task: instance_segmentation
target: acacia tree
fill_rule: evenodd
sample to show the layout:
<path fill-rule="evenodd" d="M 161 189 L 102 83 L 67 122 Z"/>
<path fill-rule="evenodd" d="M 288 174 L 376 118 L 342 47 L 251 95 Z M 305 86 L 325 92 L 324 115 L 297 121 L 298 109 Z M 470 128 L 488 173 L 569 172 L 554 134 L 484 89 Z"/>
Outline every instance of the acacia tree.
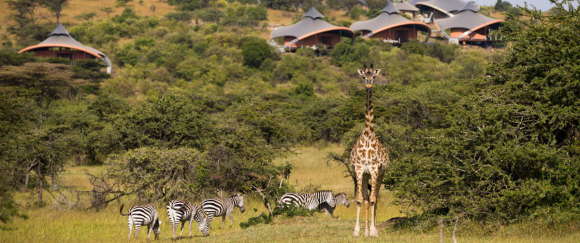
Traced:
<path fill-rule="evenodd" d="M 56 18 L 56 22 L 59 23 L 60 23 L 60 19 L 62 12 L 63 8 L 67 5 L 69 1 L 67 0 L 42 0 L 41 3 L 44 7 L 48 8 L 49 10 L 53 12 Z"/>
<path fill-rule="evenodd" d="M 7 28 L 9 32 L 17 37 L 20 43 L 25 44 L 31 44 L 38 39 L 42 38 L 44 34 L 41 26 L 37 22 L 36 16 L 36 11 L 40 6 L 39 1 L 33 0 L 7 0 L 8 6 L 12 11 L 11 18 L 15 24 Z"/>

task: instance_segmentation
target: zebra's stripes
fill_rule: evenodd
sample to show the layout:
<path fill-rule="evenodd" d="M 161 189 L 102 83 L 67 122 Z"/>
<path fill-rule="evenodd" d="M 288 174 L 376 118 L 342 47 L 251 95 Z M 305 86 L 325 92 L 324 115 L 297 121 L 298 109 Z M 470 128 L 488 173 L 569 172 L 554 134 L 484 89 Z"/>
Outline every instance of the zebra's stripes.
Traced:
<path fill-rule="evenodd" d="M 224 199 L 208 199 L 203 201 L 202 204 L 203 209 L 206 214 L 208 218 L 208 222 L 211 222 L 214 217 L 222 216 L 222 223 L 225 222 L 226 215 L 227 217 L 228 215 L 233 223 L 233 217 L 232 212 L 233 214 L 234 207 L 239 207 L 242 214 L 245 210 L 244 205 L 244 199 L 243 195 L 239 194 L 235 194 L 235 195 L 228 197 Z"/>
<path fill-rule="evenodd" d="M 321 204 L 325 203 L 331 207 L 335 207 L 336 203 L 333 195 L 331 191 L 320 191 L 312 193 L 287 193 L 282 196 L 278 202 L 282 206 L 289 205 L 293 205 L 297 207 L 302 207 L 311 210 L 318 209 Z"/>
<path fill-rule="evenodd" d="M 183 233 L 184 226 L 186 221 L 189 221 L 189 227 L 190 237 L 192 234 L 192 221 L 196 221 L 198 223 L 198 227 L 203 236 L 207 236 L 209 234 L 209 230 L 208 223 L 206 215 L 200 206 L 192 204 L 190 202 L 178 200 L 171 200 L 167 206 L 168 215 L 169 221 L 172 227 L 173 237 L 174 239 L 176 236 L 176 229 L 178 224 L 181 223 L 181 228 L 180 237 Z"/>
<path fill-rule="evenodd" d="M 337 206 L 342 205 L 349 207 L 350 205 L 350 203 L 346 194 L 344 193 L 339 193 L 334 195 L 335 205 L 334 207 L 329 206 L 327 203 L 323 203 L 320 205 L 319 206 L 319 210 L 326 211 L 324 212 L 328 213 L 331 217 L 336 218 L 333 214 Z"/>
<path fill-rule="evenodd" d="M 160 222 L 158 213 L 154 206 L 150 204 L 145 205 L 136 205 L 130 208 L 127 214 L 123 214 L 124 205 L 121 205 L 120 210 L 120 214 L 123 216 L 128 216 L 128 226 L 129 230 L 128 239 L 131 240 L 131 234 L 134 228 L 135 239 L 137 237 L 141 226 L 147 226 L 148 230 L 147 239 L 149 239 L 151 231 L 153 231 L 156 239 L 158 239 L 160 232 Z"/>

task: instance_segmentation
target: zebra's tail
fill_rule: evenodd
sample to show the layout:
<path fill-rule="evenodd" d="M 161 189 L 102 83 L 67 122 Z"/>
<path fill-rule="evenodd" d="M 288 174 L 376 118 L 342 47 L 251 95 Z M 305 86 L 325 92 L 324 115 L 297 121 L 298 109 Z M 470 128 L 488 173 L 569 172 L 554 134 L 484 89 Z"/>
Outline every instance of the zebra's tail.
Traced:
<path fill-rule="evenodd" d="M 121 216 L 129 216 L 130 214 L 129 213 L 125 214 L 123 214 L 123 212 L 124 204 L 121 204 L 120 208 L 120 212 L 119 210 Z"/>

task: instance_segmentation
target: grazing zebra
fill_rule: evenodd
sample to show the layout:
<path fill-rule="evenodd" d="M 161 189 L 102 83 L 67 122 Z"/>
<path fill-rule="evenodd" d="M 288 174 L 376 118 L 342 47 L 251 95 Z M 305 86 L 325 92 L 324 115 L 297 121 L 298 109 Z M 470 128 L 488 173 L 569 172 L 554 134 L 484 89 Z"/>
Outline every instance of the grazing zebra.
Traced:
<path fill-rule="evenodd" d="M 331 207 L 335 207 L 336 205 L 333 195 L 331 191 L 319 191 L 312 193 L 287 193 L 282 196 L 278 202 L 280 206 L 293 205 L 299 207 L 303 207 L 310 210 L 318 209 L 321 204 L 325 203 Z"/>
<path fill-rule="evenodd" d="M 127 214 L 124 214 L 123 211 L 124 205 L 122 204 L 120 208 L 120 214 L 123 216 L 128 216 L 128 222 L 129 232 L 128 237 L 130 241 L 131 237 L 131 234 L 133 230 L 133 225 L 135 230 L 134 233 L 136 239 L 141 226 L 147 226 L 148 230 L 147 239 L 149 239 L 151 231 L 153 231 L 157 241 L 160 233 L 160 222 L 158 213 L 154 206 L 150 204 L 144 205 L 136 205 L 130 208 Z"/>
<path fill-rule="evenodd" d="M 334 211 L 338 205 L 343 205 L 347 207 L 351 206 L 350 205 L 350 203 L 345 193 L 339 193 L 334 195 L 335 205 L 334 207 L 329 206 L 327 203 L 322 203 L 319 207 L 319 209 L 327 212 L 331 217 L 336 218 L 333 214 Z"/>
<path fill-rule="evenodd" d="M 235 195 L 228 197 L 224 199 L 207 199 L 202 202 L 202 206 L 204 211 L 208 217 L 208 222 L 212 221 L 214 217 L 221 216 L 222 218 L 222 223 L 224 223 L 226 216 L 229 216 L 231 221 L 233 222 L 233 214 L 234 207 L 238 207 L 242 213 L 245 211 L 244 204 L 244 199 L 242 194 L 235 194 Z"/>
<path fill-rule="evenodd" d="M 194 220 L 198 223 L 198 227 L 203 236 L 207 236 L 209 233 L 209 229 L 206 215 L 201 206 L 192 204 L 190 202 L 178 200 L 171 200 L 167 206 L 168 215 L 169 221 L 172 227 L 173 237 L 174 239 L 176 236 L 176 229 L 178 224 L 181 223 L 181 230 L 180 237 L 183 233 L 184 226 L 186 221 L 189 221 L 189 227 L 190 237 L 192 234 L 192 221 Z"/>

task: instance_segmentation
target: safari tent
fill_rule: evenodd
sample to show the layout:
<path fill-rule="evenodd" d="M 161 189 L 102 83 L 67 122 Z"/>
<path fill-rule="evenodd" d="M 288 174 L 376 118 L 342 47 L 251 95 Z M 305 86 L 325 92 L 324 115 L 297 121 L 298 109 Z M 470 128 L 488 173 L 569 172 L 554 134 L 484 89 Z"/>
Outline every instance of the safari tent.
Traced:
<path fill-rule="evenodd" d="M 495 36 L 491 36 L 491 31 L 498 29 L 503 22 L 503 20 L 494 19 L 483 15 L 479 13 L 479 7 L 475 2 L 471 1 L 466 4 L 463 9 L 457 12 L 451 17 L 444 19 L 435 20 L 435 22 L 442 31 L 447 31 L 450 39 L 455 40 L 460 43 L 467 43 L 484 44 L 487 42 L 491 42 L 496 40 Z"/>
<path fill-rule="evenodd" d="M 388 1 L 385 7 L 380 12 L 378 16 L 370 20 L 357 22 L 351 25 L 351 29 L 355 32 L 361 33 L 363 36 L 371 38 L 377 38 L 389 43 L 400 43 L 412 40 L 417 40 L 419 31 L 427 32 L 428 37 L 431 30 L 429 26 L 426 24 L 408 19 L 400 15 L 399 11 L 391 1 Z"/>
<path fill-rule="evenodd" d="M 313 46 L 322 45 L 332 47 L 341 41 L 341 37 L 352 37 L 353 35 L 352 31 L 346 27 L 332 25 L 324 20 L 324 16 L 316 9 L 313 7 L 306 12 L 301 20 L 295 24 L 289 26 L 279 27 L 273 30 L 271 37 L 272 39 L 283 38 L 284 47 L 293 49 L 304 46 Z"/>
<path fill-rule="evenodd" d="M 56 28 L 50 33 L 47 39 L 35 45 L 29 46 L 20 50 L 19 53 L 32 52 L 37 56 L 48 57 L 57 57 L 70 59 L 72 63 L 77 60 L 94 58 L 102 60 L 107 66 L 107 73 L 111 73 L 112 69 L 111 61 L 108 58 L 104 53 L 91 47 L 86 46 L 74 39 L 62 24 L 58 24 Z"/>

